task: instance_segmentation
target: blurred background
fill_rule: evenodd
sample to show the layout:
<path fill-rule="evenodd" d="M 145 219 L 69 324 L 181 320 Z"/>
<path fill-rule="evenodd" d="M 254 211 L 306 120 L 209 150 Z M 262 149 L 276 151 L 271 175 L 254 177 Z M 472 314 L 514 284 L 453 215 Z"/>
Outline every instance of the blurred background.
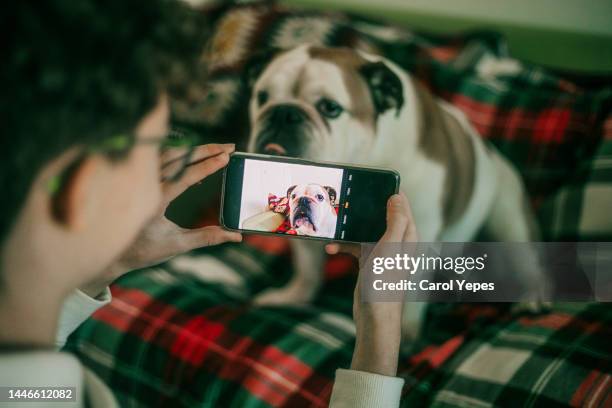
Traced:
<path fill-rule="evenodd" d="M 483 0 L 276 0 L 263 3 L 276 4 L 272 10 L 295 10 L 296 14 L 310 11 L 321 17 L 325 12 L 338 12 L 337 16 L 357 16 L 412 32 L 446 36 L 460 35 L 464 33 L 489 32 L 502 34 L 504 41 L 499 43 L 508 48 L 501 52 L 528 66 L 526 75 L 532 77 L 554 75 L 588 88 L 593 92 L 607 88 L 612 79 L 612 0 L 499 0 L 495 1 Z M 201 208 L 216 205 L 221 182 L 221 174 L 217 174 L 202 184 L 194 187 L 176 201 L 169 210 L 170 217 L 183 225 L 191 225 L 199 219 Z M 245 5 L 262 3 L 255 0 L 245 0 L 232 2 L 215 0 L 187 0 L 199 9 L 213 8 L 232 3 Z M 586 103 L 574 101 L 577 111 L 594 112 L 596 123 L 602 123 L 606 103 L 602 102 L 601 112 L 597 113 Z M 559 106 L 564 106 L 560 99 L 575 97 L 561 93 L 556 97 L 542 86 L 540 97 L 551 99 L 547 103 L 554 106 L 556 98 Z M 520 96 L 500 95 L 499 104 L 518 105 Z M 235 131 L 237 127 L 230 127 L 230 133 L 224 129 L 218 134 L 234 138 L 242 131 Z M 233 118 L 224 120 L 233 124 L 244 112 L 230 109 Z M 262 29 L 258 28 L 255 50 L 268 40 L 260 38 Z M 227 103 L 246 104 L 243 95 Z M 538 156 L 544 155 L 555 156 L 554 151 L 548 150 L 544 153 L 532 153 Z M 524 95 L 535 104 L 540 104 L 533 95 Z M 466 61 L 473 57 L 466 51 L 462 57 Z M 259 23 L 267 30 L 274 32 L 266 23 Z M 604 97 L 592 96 L 591 100 L 603 100 Z M 312 26 L 311 30 L 316 33 L 319 28 Z M 237 41 L 230 38 L 224 44 Z M 568 162 L 563 165 L 569 168 L 572 164 Z M 556 159 L 559 166 L 561 161 L 560 156 Z M 270 19 L 276 19 L 272 11 Z M 568 137 L 574 134 L 568 129 Z M 275 23 L 269 23 L 273 28 Z"/>
<path fill-rule="evenodd" d="M 357 12 L 380 18 L 418 30 L 440 33 L 448 33 L 476 29 L 491 29 L 505 34 L 512 55 L 519 59 L 558 69 L 605 73 L 612 71 L 612 1 L 608 0 L 452 0 L 283 0 L 286 5 Z"/>

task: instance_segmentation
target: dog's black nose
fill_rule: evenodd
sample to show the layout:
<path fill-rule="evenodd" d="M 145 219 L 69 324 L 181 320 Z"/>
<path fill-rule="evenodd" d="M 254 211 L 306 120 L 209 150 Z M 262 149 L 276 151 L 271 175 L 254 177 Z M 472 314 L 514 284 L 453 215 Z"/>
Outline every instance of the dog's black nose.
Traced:
<path fill-rule="evenodd" d="M 301 124 L 306 121 L 307 117 L 305 112 L 301 109 L 294 105 L 285 104 L 283 105 L 279 105 L 273 108 L 272 109 L 269 115 L 269 119 L 271 123 L 278 125 L 297 125 Z"/>
<path fill-rule="evenodd" d="M 306 197 L 300 197 L 298 200 L 298 206 L 308 207 L 310 203 L 310 200 Z"/>

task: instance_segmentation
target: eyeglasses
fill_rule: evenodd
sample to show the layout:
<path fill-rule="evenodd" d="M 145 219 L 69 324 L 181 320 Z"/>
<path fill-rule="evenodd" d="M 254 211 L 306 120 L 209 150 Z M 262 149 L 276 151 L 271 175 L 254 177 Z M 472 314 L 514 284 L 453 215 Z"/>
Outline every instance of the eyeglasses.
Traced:
<path fill-rule="evenodd" d="M 142 144 L 146 145 L 155 144 L 159 145 L 161 152 L 171 150 L 178 150 L 168 161 L 162 164 L 161 170 L 163 174 L 162 181 L 167 181 L 174 182 L 180 179 L 189 165 L 194 151 L 198 143 L 198 138 L 179 129 L 172 129 L 167 136 L 156 138 L 137 138 L 131 135 L 125 134 L 120 134 L 93 145 L 88 146 L 77 160 L 63 172 L 51 178 L 47 184 L 47 189 L 50 194 L 57 194 L 65 183 L 71 169 L 75 167 L 87 154 L 102 153 L 106 154 L 112 157 L 120 157 L 130 151 L 134 146 Z"/>

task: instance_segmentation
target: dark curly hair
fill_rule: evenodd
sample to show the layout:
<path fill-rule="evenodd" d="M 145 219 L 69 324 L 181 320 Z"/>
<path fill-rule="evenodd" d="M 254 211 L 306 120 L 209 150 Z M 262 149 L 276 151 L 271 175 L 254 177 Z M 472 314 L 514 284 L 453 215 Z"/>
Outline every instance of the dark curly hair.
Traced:
<path fill-rule="evenodd" d="M 203 72 L 198 65 L 205 36 L 201 16 L 176 1 L 168 0 L 18 0 L 3 4 L 0 22 L 4 32 L 0 41 L 2 90 L 0 113 L 2 132 L 0 144 L 0 182 L 2 195 L 0 231 L 0 243 L 6 238 L 36 176 L 47 162 L 74 146 L 98 143 L 119 133 L 132 131 L 142 117 L 156 105 L 162 92 L 167 92 L 172 96 L 182 93 L 184 79 Z"/>

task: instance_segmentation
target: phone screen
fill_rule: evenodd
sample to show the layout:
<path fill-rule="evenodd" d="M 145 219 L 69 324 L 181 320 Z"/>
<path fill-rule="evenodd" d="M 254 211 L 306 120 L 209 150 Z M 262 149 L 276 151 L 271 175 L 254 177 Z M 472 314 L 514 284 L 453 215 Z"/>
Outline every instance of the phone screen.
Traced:
<path fill-rule="evenodd" d="M 378 240 L 385 231 L 386 203 L 389 197 L 399 190 L 399 176 L 395 171 L 388 170 L 312 162 L 282 157 L 237 153 L 232 155 L 225 171 L 221 221 L 224 226 L 237 230 L 356 242 L 373 242 Z"/>

